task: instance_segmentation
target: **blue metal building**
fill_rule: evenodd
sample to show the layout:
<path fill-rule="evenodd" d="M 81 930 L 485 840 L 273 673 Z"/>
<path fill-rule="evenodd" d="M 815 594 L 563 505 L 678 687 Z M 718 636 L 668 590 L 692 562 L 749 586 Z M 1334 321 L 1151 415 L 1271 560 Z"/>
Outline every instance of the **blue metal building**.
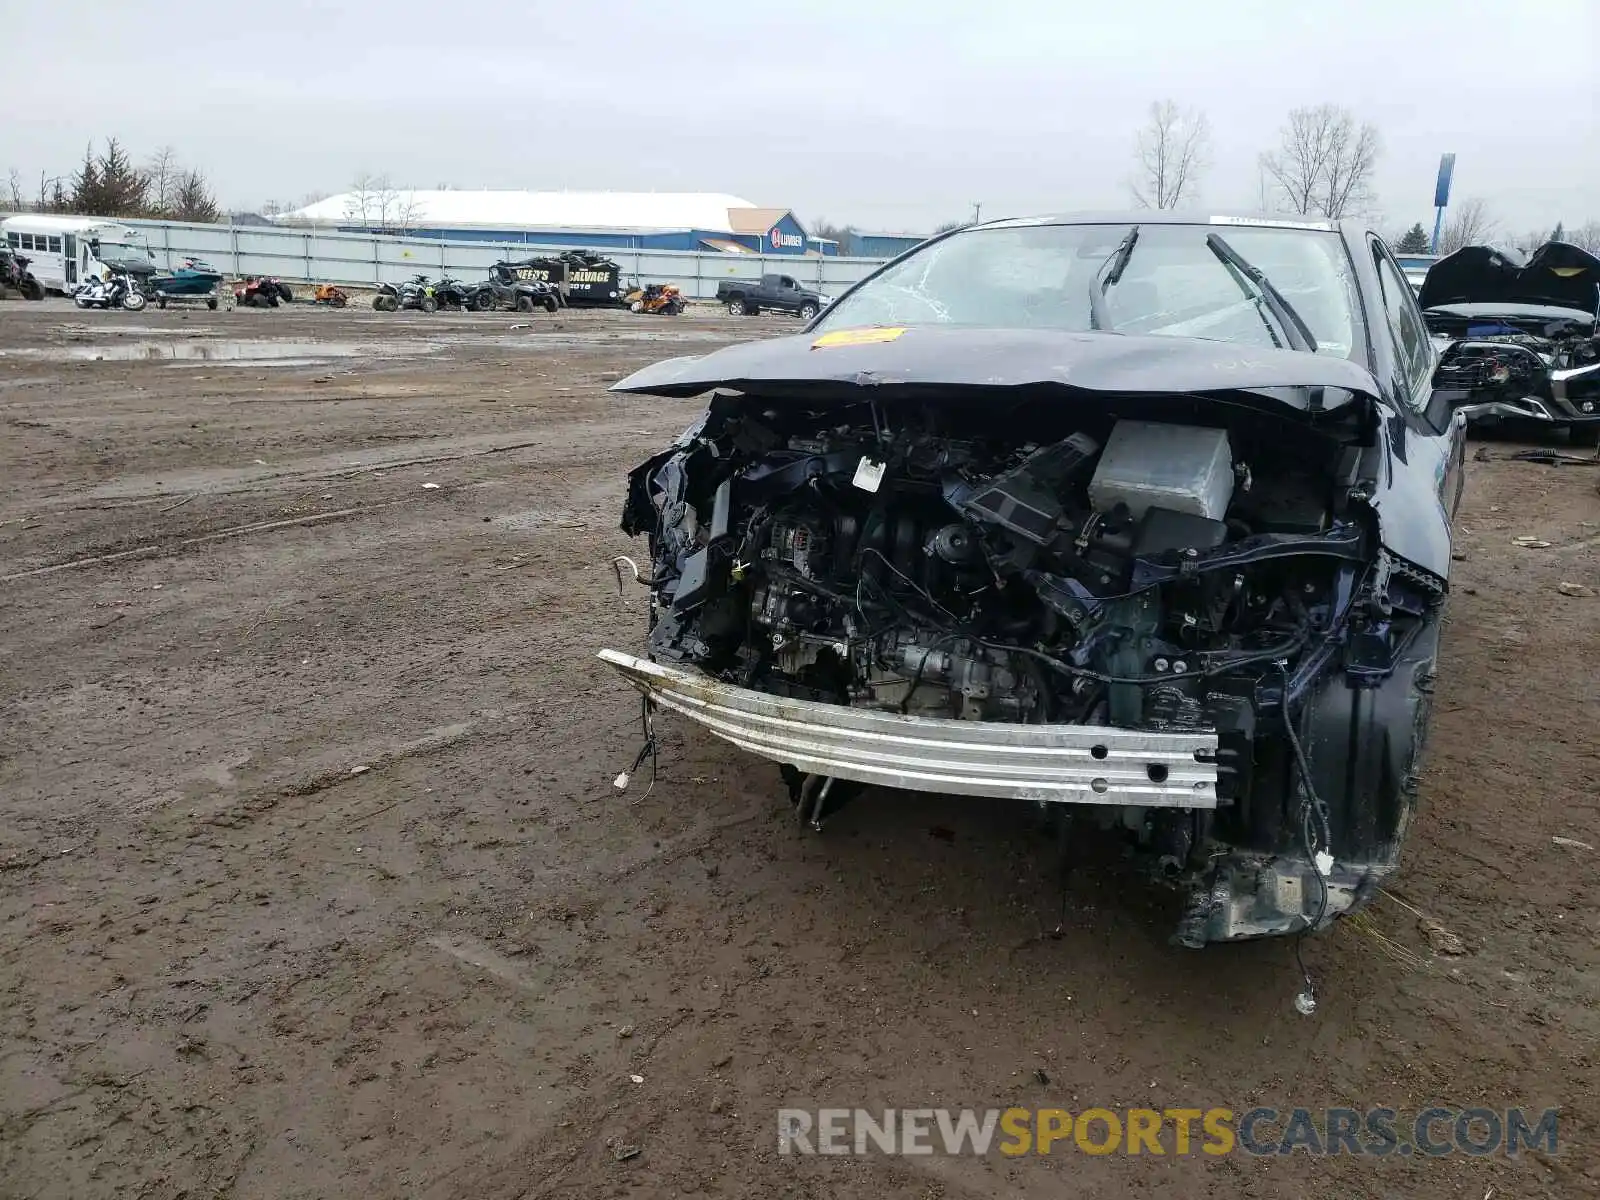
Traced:
<path fill-rule="evenodd" d="M 411 236 L 606 249 L 645 249 L 807 255 L 839 253 L 838 243 L 812 237 L 789 209 L 756 206 L 734 195 L 704 193 L 547 192 L 369 189 L 343 193 L 274 218 L 276 223 L 364 232 L 402 232 Z"/>

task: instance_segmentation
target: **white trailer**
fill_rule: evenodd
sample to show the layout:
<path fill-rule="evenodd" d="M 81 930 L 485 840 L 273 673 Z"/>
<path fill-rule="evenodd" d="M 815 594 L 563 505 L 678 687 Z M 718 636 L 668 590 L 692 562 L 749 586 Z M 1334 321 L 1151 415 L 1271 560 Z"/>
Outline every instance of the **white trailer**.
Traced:
<path fill-rule="evenodd" d="M 148 276 L 155 268 L 155 260 L 138 231 L 115 220 L 89 217 L 22 214 L 0 220 L 0 230 L 12 251 L 31 260 L 29 269 L 44 288 L 70 295 L 82 280 L 114 268 Z"/>

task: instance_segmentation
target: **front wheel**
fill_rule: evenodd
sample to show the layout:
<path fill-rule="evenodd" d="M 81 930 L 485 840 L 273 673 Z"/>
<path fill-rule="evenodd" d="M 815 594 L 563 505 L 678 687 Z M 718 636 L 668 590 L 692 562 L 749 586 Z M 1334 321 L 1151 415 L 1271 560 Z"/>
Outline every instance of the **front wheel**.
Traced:
<path fill-rule="evenodd" d="M 38 301 L 44 299 L 45 288 L 34 278 L 30 276 L 19 281 L 18 288 L 25 300 Z"/>
<path fill-rule="evenodd" d="M 726 309 L 729 315 L 739 317 L 749 315 L 749 310 L 743 298 L 739 298 L 728 301 L 726 305 Z"/>
<path fill-rule="evenodd" d="M 526 296 L 519 296 L 516 301 L 516 307 L 519 312 L 531 314 L 535 311 L 535 306 L 533 297 L 524 295 Z"/>
<path fill-rule="evenodd" d="M 74 296 L 74 305 L 80 309 L 88 309 L 92 306 L 92 302 L 86 296 Z"/>
<path fill-rule="evenodd" d="M 425 296 L 420 299 L 418 305 L 419 309 L 425 313 L 432 314 L 438 310 L 439 304 L 436 298 L 432 296 Z"/>
<path fill-rule="evenodd" d="M 817 316 L 819 310 L 815 304 L 809 303 L 804 303 L 799 308 L 797 314 L 800 320 L 804 322 L 809 322 Z"/>
<path fill-rule="evenodd" d="M 291 288 L 287 285 L 280 283 L 277 286 L 277 293 L 282 302 L 287 304 L 293 302 L 293 294 Z"/>
<path fill-rule="evenodd" d="M 157 297 L 157 305 L 158 309 L 164 310 L 168 304 L 164 297 Z"/>
<path fill-rule="evenodd" d="M 208 309 L 214 311 L 218 308 L 218 301 L 216 297 L 211 297 L 207 299 L 206 304 Z"/>
<path fill-rule="evenodd" d="M 128 311 L 137 312 L 143 310 L 146 305 L 146 297 L 139 291 L 130 291 L 122 298 L 122 307 Z"/>

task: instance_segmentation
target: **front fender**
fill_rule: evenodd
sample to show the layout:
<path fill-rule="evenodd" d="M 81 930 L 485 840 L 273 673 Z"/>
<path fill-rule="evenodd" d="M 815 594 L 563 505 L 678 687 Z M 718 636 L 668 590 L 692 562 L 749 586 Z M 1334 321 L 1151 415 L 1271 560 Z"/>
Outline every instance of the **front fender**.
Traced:
<path fill-rule="evenodd" d="M 1434 576 L 1443 587 L 1450 574 L 1452 538 L 1451 517 L 1460 485 L 1459 462 L 1451 469 L 1458 454 L 1456 440 L 1450 437 L 1424 436 L 1396 416 L 1379 422 L 1381 467 L 1375 474 L 1369 504 L 1378 517 L 1379 542 L 1392 555 Z"/>

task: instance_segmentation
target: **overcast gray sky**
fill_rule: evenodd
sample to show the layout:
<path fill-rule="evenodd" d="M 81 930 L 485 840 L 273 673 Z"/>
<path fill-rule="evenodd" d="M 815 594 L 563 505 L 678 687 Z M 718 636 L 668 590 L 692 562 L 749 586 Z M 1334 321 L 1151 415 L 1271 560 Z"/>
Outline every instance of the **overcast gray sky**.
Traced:
<path fill-rule="evenodd" d="M 1385 145 L 1376 187 L 1384 228 L 1429 221 L 1438 154 L 1457 151 L 1456 198 L 1483 197 L 1509 232 L 1600 217 L 1600 3 L 1595 0 L 1343 0 L 1319 5 L 1268 0 L 1162 0 L 1084 5 L 1058 0 L 793 1 L 764 7 L 747 0 L 473 0 L 251 0 L 0 0 L 0 171 L 70 173 L 89 139 L 115 134 L 140 157 L 164 143 L 210 176 L 224 205 L 240 208 L 343 190 L 359 172 L 387 173 L 398 185 L 716 191 L 868 228 L 922 230 L 983 205 L 984 216 L 1127 204 L 1134 134 L 1155 98 L 1205 109 L 1214 130 L 1214 160 L 1201 192 L 1207 206 L 1256 207 L 1258 161 L 1291 107 L 1333 100 L 1380 127 Z"/>

